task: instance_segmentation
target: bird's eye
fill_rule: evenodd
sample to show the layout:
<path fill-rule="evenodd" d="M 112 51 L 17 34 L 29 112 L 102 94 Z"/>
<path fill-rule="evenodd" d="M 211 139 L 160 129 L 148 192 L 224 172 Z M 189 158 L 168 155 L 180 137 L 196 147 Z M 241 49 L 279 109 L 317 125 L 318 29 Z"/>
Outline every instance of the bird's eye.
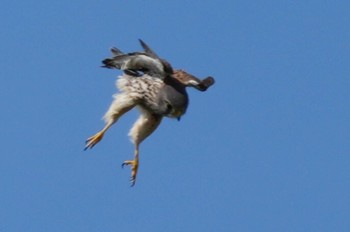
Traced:
<path fill-rule="evenodd" d="M 165 102 L 166 104 L 166 109 L 167 113 L 170 113 L 171 112 L 173 108 L 171 104 L 167 101 Z"/>
<path fill-rule="evenodd" d="M 171 106 L 168 102 L 167 105 L 167 110 L 170 111 L 171 111 L 173 107 L 172 108 L 172 104 Z"/>

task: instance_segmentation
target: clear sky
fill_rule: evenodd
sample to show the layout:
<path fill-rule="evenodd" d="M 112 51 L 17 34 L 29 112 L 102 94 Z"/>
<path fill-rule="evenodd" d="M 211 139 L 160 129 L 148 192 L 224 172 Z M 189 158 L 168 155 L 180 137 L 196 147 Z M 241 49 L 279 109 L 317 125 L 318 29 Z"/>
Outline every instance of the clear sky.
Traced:
<path fill-rule="evenodd" d="M 203 232 L 222 231 L 258 232 L 263 231 L 350 231 L 350 57 L 350 4 L 346 1 L 228 1 L 94 1 L 72 0 L 51 1 L 43 0 L 23 1 L 3 0 L 0 9 L 0 26 L 1 30 L 0 59 L 1 150 L 0 159 L 0 232 L 49 232 L 153 231 L 199 231 Z M 143 39 L 160 55 L 172 63 L 174 67 L 184 69 L 201 78 L 212 74 L 216 79 L 216 84 L 204 93 L 189 88 L 190 105 L 187 113 L 180 122 L 166 118 L 157 131 L 141 145 L 140 166 L 136 187 L 129 188 L 130 169 L 121 169 L 121 162 L 133 157 L 133 147 L 126 135 L 139 114 L 136 110 L 123 117 L 92 150 L 83 151 L 85 139 L 103 127 L 102 117 L 109 105 L 116 90 L 114 83 L 119 71 L 100 68 L 101 60 L 110 55 L 109 48 L 115 46 L 125 51 L 140 50 L 138 38 Z"/>

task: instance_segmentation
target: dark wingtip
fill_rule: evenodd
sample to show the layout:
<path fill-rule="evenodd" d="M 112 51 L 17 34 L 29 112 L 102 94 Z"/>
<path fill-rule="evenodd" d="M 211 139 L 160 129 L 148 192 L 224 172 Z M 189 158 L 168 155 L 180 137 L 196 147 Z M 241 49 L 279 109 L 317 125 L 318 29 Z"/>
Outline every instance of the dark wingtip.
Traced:
<path fill-rule="evenodd" d="M 119 49 L 115 47 L 112 47 L 110 50 L 114 56 L 123 55 L 124 53 Z"/>
<path fill-rule="evenodd" d="M 107 68 L 111 69 L 116 68 L 115 63 L 114 65 L 113 59 L 107 58 L 103 60 L 102 61 L 103 65 L 100 67 Z"/>
<path fill-rule="evenodd" d="M 215 79 L 213 77 L 209 76 L 208 77 L 204 79 L 199 83 L 198 88 L 201 91 L 205 91 L 211 86 L 215 83 Z"/>
<path fill-rule="evenodd" d="M 141 39 L 138 39 L 142 47 L 145 51 L 148 49 L 148 45 Z"/>
<path fill-rule="evenodd" d="M 145 44 L 143 40 L 139 38 L 140 39 L 138 39 L 141 44 L 141 45 Z"/>
<path fill-rule="evenodd" d="M 208 77 L 202 80 L 201 83 L 208 87 L 209 87 L 215 83 L 215 79 L 213 77 L 209 76 Z"/>
<path fill-rule="evenodd" d="M 151 57 L 160 59 L 156 53 L 141 39 L 139 39 L 139 41 L 141 45 L 145 52 L 146 53 L 151 56 Z"/>
<path fill-rule="evenodd" d="M 104 65 L 100 66 L 106 68 L 111 68 L 110 64 L 110 60 L 112 60 L 108 58 L 103 60 L 102 59 L 102 64 Z"/>
<path fill-rule="evenodd" d="M 138 39 L 143 49 L 145 50 L 149 49 L 149 47 L 142 39 Z"/>

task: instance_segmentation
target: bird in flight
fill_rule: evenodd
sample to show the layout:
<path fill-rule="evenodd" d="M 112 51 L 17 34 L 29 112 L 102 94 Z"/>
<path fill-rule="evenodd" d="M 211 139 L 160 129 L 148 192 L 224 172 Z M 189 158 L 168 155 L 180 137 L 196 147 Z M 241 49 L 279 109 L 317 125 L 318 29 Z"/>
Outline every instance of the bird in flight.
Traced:
<path fill-rule="evenodd" d="M 114 47 L 111 50 L 113 56 L 102 61 L 103 65 L 102 67 L 122 70 L 123 74 L 117 79 L 116 85 L 120 92 L 114 95 L 114 99 L 104 116 L 105 126 L 98 132 L 86 140 L 85 150 L 93 148 L 103 137 L 106 131 L 123 115 L 136 106 L 140 112 L 140 116 L 134 124 L 129 133 L 129 135 L 135 147 L 134 152 L 134 159 L 124 161 L 122 166 L 131 166 L 131 186 L 135 185 L 139 164 L 139 147 L 142 141 L 144 140 L 155 131 L 162 121 L 163 117 L 175 118 L 180 119 L 181 116 L 185 114 L 189 102 L 186 87 L 193 87 L 200 91 L 206 91 L 210 86 L 214 84 L 214 78 L 210 77 L 201 80 L 190 74 L 182 70 L 174 70 L 169 62 L 161 58 L 143 41 L 139 40 L 144 51 L 138 52 L 125 53 Z"/>

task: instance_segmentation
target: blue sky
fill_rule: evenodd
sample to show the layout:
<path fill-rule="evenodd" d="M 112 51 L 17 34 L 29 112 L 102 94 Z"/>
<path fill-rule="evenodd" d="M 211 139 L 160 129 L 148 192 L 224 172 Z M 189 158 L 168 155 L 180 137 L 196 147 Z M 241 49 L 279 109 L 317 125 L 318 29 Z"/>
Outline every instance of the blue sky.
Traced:
<path fill-rule="evenodd" d="M 170 2 L 154 1 L 22 1 L 5 1 L 0 9 L 1 45 L 0 67 L 1 141 L 0 170 L 0 231 L 56 232 L 146 231 L 350 231 L 350 197 L 350 144 L 350 90 L 350 29 L 349 3 L 345 1 L 177 1 Z M 111 128 L 99 145 L 88 151 L 83 151 L 85 139 L 103 127 L 102 117 L 109 105 L 116 90 L 114 84 L 118 71 L 99 68 L 101 60 L 109 56 L 109 47 L 116 46 L 125 51 L 140 50 L 137 38 L 142 38 L 160 55 L 172 63 L 175 68 L 182 68 L 199 77 L 211 75 L 216 78 L 216 85 L 204 93 L 189 88 L 190 107 L 181 121 L 166 119 L 157 131 L 141 145 L 140 169 L 136 186 L 130 189 L 128 182 L 130 171 L 119 166 L 133 155 L 133 147 L 126 134 L 138 116 L 137 111 L 132 111 Z"/>

